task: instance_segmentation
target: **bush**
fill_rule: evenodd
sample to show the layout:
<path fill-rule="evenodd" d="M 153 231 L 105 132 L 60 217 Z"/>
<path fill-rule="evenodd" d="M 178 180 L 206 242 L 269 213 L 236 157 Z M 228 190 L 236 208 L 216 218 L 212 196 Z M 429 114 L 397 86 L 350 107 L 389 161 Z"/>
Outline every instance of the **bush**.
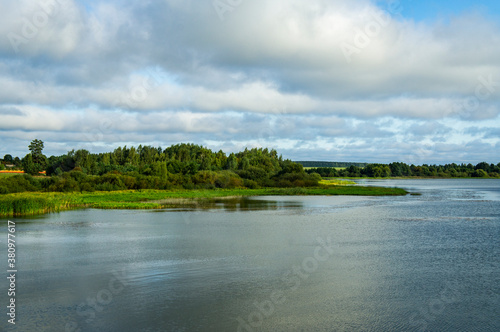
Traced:
<path fill-rule="evenodd" d="M 278 181 L 277 179 L 276 186 L 279 187 L 284 188 L 293 187 L 293 184 L 288 180 L 283 179 L 279 179 Z"/>
<path fill-rule="evenodd" d="M 244 179 L 243 182 L 244 186 L 250 189 L 256 189 L 260 188 L 259 184 L 256 181 L 248 179 Z"/>
<path fill-rule="evenodd" d="M 240 170 L 236 173 L 242 178 L 245 179 L 249 179 L 253 180 L 258 181 L 262 180 L 268 177 L 268 173 L 263 169 L 258 167 L 253 166 L 249 166 L 248 169 L 244 170 Z"/>
<path fill-rule="evenodd" d="M 304 180 L 296 180 L 293 182 L 293 186 L 296 187 L 303 187 L 307 186 L 304 184 L 306 184 Z"/>
<path fill-rule="evenodd" d="M 136 189 L 137 187 L 137 178 L 129 175 L 124 175 L 123 177 L 122 175 L 122 180 L 127 189 Z"/>
<path fill-rule="evenodd" d="M 60 181 L 55 184 L 55 185 L 58 189 L 53 191 L 68 192 L 80 191 L 80 187 L 78 183 L 74 178 L 70 177 L 66 178 L 61 178 Z"/>
<path fill-rule="evenodd" d="M 96 190 L 101 191 L 116 191 L 121 189 L 115 185 L 105 182 L 107 183 L 101 183 L 96 185 Z"/>
<path fill-rule="evenodd" d="M 215 172 L 211 171 L 200 171 L 191 177 L 191 178 L 194 184 L 196 185 L 205 184 L 214 185 L 218 179 L 219 175 Z"/>
<path fill-rule="evenodd" d="M 91 184 L 89 183 L 85 183 L 81 185 L 80 188 L 81 191 L 90 192 L 94 192 L 95 190 Z"/>
<path fill-rule="evenodd" d="M 0 179 L 0 185 L 5 186 L 10 193 L 14 193 L 30 191 L 36 191 L 38 186 L 34 186 L 28 179 L 28 175 L 16 175 L 14 176 Z M 33 177 L 29 176 L 29 180 L 36 181 Z"/>
<path fill-rule="evenodd" d="M 471 175 L 474 177 L 488 177 L 488 173 L 482 169 L 478 169 Z"/>
<path fill-rule="evenodd" d="M 73 178 L 73 179 L 79 183 L 86 181 L 87 177 L 87 175 L 80 170 L 76 170 L 79 168 L 77 167 L 72 171 L 63 175 L 63 177 L 68 177 L 68 175 Z"/>
<path fill-rule="evenodd" d="M 219 171 L 221 172 L 217 172 L 217 177 L 215 183 L 216 187 L 219 188 L 232 188 L 243 187 L 244 183 L 242 179 L 235 173 L 231 171 Z"/>
<path fill-rule="evenodd" d="M 109 191 L 108 188 L 116 188 L 110 190 L 122 190 L 127 189 L 122 180 L 122 176 L 116 171 L 111 172 L 113 173 L 109 173 L 97 178 L 97 182 L 98 186 L 101 184 L 105 191 Z"/>
<path fill-rule="evenodd" d="M 306 178 L 311 181 L 315 181 L 317 183 L 322 180 L 322 178 L 320 174 L 316 173 L 312 173 Z"/>

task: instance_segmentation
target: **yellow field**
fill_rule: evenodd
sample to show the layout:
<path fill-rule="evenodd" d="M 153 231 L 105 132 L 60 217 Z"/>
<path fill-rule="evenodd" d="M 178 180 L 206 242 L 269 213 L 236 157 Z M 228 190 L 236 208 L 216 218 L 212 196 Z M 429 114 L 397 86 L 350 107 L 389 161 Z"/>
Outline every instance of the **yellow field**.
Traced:
<path fill-rule="evenodd" d="M 320 180 L 319 183 L 320 185 L 333 186 L 352 185 L 357 183 L 354 182 L 349 180 L 331 179 L 329 180 Z"/>

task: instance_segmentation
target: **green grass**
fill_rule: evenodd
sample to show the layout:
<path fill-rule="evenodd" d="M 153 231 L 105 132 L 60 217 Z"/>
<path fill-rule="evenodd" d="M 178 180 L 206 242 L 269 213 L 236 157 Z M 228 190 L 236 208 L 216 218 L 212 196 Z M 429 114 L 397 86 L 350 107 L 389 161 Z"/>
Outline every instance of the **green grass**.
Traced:
<path fill-rule="evenodd" d="M 319 184 L 325 186 L 332 186 L 351 185 L 355 185 L 356 183 L 356 182 L 348 180 L 344 180 L 335 178 L 326 178 L 319 181 Z"/>
<path fill-rule="evenodd" d="M 277 188 L 243 189 L 195 190 L 182 190 L 168 191 L 154 190 L 81 193 L 24 193 L 0 195 L 0 217 L 23 216 L 43 214 L 81 208 L 114 209 L 157 209 L 173 207 L 189 207 L 204 201 L 206 202 L 217 198 L 259 196 L 268 196 L 272 195 L 281 196 L 304 195 L 353 195 L 372 196 L 395 195 L 404 195 L 408 194 L 405 190 L 397 188 L 353 186 L 339 185 L 329 185 L 315 188 Z"/>
<path fill-rule="evenodd" d="M 8 177 L 18 175 L 23 175 L 20 173 L 0 173 L 0 177 Z"/>

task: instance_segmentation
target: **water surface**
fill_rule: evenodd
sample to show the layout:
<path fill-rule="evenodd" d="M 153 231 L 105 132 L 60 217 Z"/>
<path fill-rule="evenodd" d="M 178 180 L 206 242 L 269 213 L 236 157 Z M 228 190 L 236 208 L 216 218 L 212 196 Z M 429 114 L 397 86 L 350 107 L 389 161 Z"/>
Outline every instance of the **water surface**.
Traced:
<path fill-rule="evenodd" d="M 0 328 L 9 331 L 181 331 L 500 331 L 500 180 L 392 180 L 387 181 L 364 181 L 365 184 L 403 187 L 422 196 L 386 197 L 266 197 L 216 202 L 206 210 L 120 211 L 106 210 L 79 210 L 26 219 L 17 219 L 18 260 L 17 325 L 9 327 L 4 313 Z M 6 308 L 7 302 L 5 278 L 0 284 Z"/>

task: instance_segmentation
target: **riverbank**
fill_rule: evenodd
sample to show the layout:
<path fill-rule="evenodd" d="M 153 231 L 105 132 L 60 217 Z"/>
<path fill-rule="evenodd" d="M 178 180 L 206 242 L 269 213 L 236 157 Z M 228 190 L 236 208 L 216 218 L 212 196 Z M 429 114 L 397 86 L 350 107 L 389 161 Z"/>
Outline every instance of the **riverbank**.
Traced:
<path fill-rule="evenodd" d="M 405 189 L 380 187 L 350 186 L 334 186 L 311 188 L 273 188 L 251 189 L 179 190 L 168 191 L 154 190 L 98 192 L 76 192 L 72 193 L 44 192 L 34 192 L 0 195 L 0 217 L 17 217 L 59 212 L 67 210 L 85 208 L 108 209 L 156 209 L 184 207 L 188 208 L 198 206 L 204 202 L 214 199 L 233 197 L 234 198 L 258 196 L 327 195 L 386 196 L 399 196 L 409 194 Z"/>

